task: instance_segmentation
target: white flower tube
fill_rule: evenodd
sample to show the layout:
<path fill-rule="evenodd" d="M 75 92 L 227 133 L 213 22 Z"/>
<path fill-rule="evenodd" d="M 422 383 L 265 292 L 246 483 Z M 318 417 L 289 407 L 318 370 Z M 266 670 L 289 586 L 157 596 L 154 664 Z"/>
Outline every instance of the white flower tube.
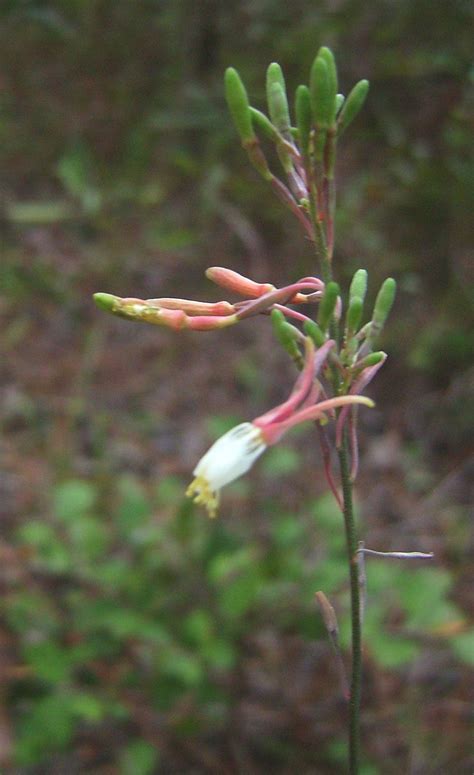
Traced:
<path fill-rule="evenodd" d="M 219 502 L 219 493 L 221 488 L 238 478 L 249 470 L 255 461 L 267 448 L 260 429 L 251 423 L 247 422 L 238 425 L 226 433 L 215 442 L 200 460 L 193 472 L 195 477 L 188 488 L 186 494 L 196 502 L 205 506 L 210 516 L 215 518 Z"/>

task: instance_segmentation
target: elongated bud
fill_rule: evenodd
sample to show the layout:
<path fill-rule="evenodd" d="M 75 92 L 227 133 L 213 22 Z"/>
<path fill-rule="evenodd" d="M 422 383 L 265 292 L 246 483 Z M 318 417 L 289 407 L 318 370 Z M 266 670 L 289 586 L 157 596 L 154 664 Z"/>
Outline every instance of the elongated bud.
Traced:
<path fill-rule="evenodd" d="M 165 326 L 177 330 L 187 329 L 205 331 L 222 328 L 235 324 L 238 320 L 235 314 L 217 315 L 201 315 L 189 316 L 181 309 L 172 309 L 150 305 L 146 301 L 135 298 L 123 298 L 103 293 L 96 293 L 93 298 L 97 305 L 117 316 L 132 320 L 137 320 L 152 324 Z"/>
<path fill-rule="evenodd" d="M 304 85 L 299 85 L 296 91 L 295 104 L 295 112 L 298 131 L 299 145 L 301 150 L 304 155 L 308 155 L 312 119 L 311 116 L 311 108 L 310 93 L 308 87 Z"/>
<path fill-rule="evenodd" d="M 233 270 L 223 267 L 209 267 L 205 273 L 207 278 L 221 287 L 225 288 L 248 298 L 257 298 L 275 289 L 274 285 L 267 283 L 258 283 L 244 276 Z"/>
<path fill-rule="evenodd" d="M 392 278 L 387 278 L 382 285 L 376 298 L 368 338 L 369 345 L 372 349 L 376 340 L 381 332 L 392 307 L 395 298 L 396 290 L 396 281 Z"/>
<path fill-rule="evenodd" d="M 363 303 L 361 297 L 356 296 L 350 301 L 346 316 L 346 336 L 349 337 L 355 333 L 358 329 L 362 318 L 363 308 Z"/>
<path fill-rule="evenodd" d="M 322 346 L 326 341 L 326 337 L 322 330 L 316 322 L 312 320 L 309 320 L 305 322 L 303 327 L 306 334 L 311 338 L 314 343 L 318 348 Z"/>
<path fill-rule="evenodd" d="M 338 128 L 338 135 L 341 135 L 354 119 L 361 109 L 366 99 L 369 89 L 369 83 L 367 80 L 363 79 L 356 84 L 351 91 L 346 99 L 344 104 L 341 109 L 337 122 Z"/>
<path fill-rule="evenodd" d="M 341 109 L 343 105 L 345 100 L 345 96 L 341 93 L 336 94 L 335 105 L 335 111 L 336 115 L 338 114 Z"/>
<path fill-rule="evenodd" d="M 115 296 L 111 294 L 107 293 L 98 292 L 93 294 L 94 301 L 98 307 L 105 311 L 113 313 L 117 301 L 119 297 Z"/>
<path fill-rule="evenodd" d="M 223 316 L 232 314 L 236 311 L 234 306 L 225 300 L 217 302 L 204 302 L 193 300 L 177 298 L 159 298 L 155 299 L 147 299 L 146 304 L 152 307 L 181 310 L 188 315 L 204 315 Z"/>
<path fill-rule="evenodd" d="M 350 694 L 348 681 L 340 645 L 339 636 L 339 630 L 336 613 L 332 605 L 325 594 L 321 591 L 317 591 L 315 595 L 328 635 L 336 657 L 340 684 L 343 697 L 348 701 Z"/>
<path fill-rule="evenodd" d="M 310 80 L 310 97 L 313 121 L 316 128 L 326 130 L 332 126 L 334 118 L 334 114 L 336 93 L 334 89 L 332 75 L 329 71 L 328 65 L 325 59 L 318 55 L 315 60 L 311 69 Z"/>
<path fill-rule="evenodd" d="M 360 298 L 363 303 L 366 295 L 367 287 L 367 271 L 363 269 L 358 269 L 355 273 L 352 279 L 349 292 L 349 302 L 350 304 L 355 297 Z"/>
<path fill-rule="evenodd" d="M 353 371 L 361 371 L 366 368 L 374 366 L 380 363 L 385 360 L 387 356 L 385 352 L 381 351 L 376 351 L 369 354 L 360 360 L 355 363 L 353 367 L 352 366 Z"/>
<path fill-rule="evenodd" d="M 324 46 L 320 48 L 317 56 L 323 59 L 326 63 L 328 69 L 328 73 L 331 91 L 334 97 L 333 102 L 333 114 L 331 124 L 334 120 L 336 111 L 336 102 L 338 90 L 338 79 L 336 62 L 332 52 L 328 47 Z"/>
<path fill-rule="evenodd" d="M 264 113 L 254 108 L 250 107 L 250 111 L 254 127 L 258 133 L 259 131 L 275 144 L 280 160 L 284 169 L 287 174 L 293 172 L 293 147 L 289 142 L 272 123 Z"/>
<path fill-rule="evenodd" d="M 267 99 L 270 117 L 273 123 L 283 136 L 290 137 L 290 127 L 291 125 L 287 98 L 285 81 L 282 70 L 279 64 L 275 62 L 270 64 L 267 70 L 266 81 L 266 87 Z"/>
<path fill-rule="evenodd" d="M 279 142 L 280 136 L 278 131 L 267 116 L 256 108 L 251 107 L 249 108 L 253 125 L 256 131 L 260 131 L 268 139 L 275 143 Z"/>
<path fill-rule="evenodd" d="M 330 322 L 335 310 L 339 293 L 339 285 L 332 281 L 326 284 L 324 293 L 320 303 L 318 317 L 318 324 L 323 331 L 326 331 L 329 326 Z"/>
<path fill-rule="evenodd" d="M 339 630 L 336 614 L 334 608 L 329 601 L 326 595 L 321 591 L 317 591 L 315 595 L 318 604 L 322 615 L 325 626 L 332 641 L 338 636 Z"/>
<path fill-rule="evenodd" d="M 294 326 L 287 322 L 286 318 L 280 310 L 274 309 L 271 313 L 271 320 L 274 333 L 279 342 L 301 369 L 304 365 L 304 360 L 297 343 L 302 337 L 301 332 Z"/>
<path fill-rule="evenodd" d="M 228 67 L 225 73 L 225 92 L 228 105 L 236 127 L 243 144 L 256 140 L 253 128 L 247 93 L 244 85 L 237 71 L 233 67 Z"/>

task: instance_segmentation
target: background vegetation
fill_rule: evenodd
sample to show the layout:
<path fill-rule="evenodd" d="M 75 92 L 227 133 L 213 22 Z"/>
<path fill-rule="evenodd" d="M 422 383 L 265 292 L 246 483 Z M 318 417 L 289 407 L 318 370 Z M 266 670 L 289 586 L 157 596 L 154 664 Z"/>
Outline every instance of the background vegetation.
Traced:
<path fill-rule="evenodd" d="M 340 517 L 326 490 L 310 431 L 293 437 L 264 457 L 249 477 L 228 489 L 219 521 L 211 522 L 182 497 L 191 469 L 212 439 L 236 422 L 252 418 L 285 396 L 293 380 L 292 368 L 276 347 L 264 319 L 212 334 L 179 334 L 108 318 L 92 306 L 91 292 L 103 290 L 121 295 L 219 298 L 202 278 L 206 266 L 220 263 L 276 284 L 314 272 L 310 249 L 244 159 L 223 103 L 222 72 L 230 64 L 239 68 L 257 107 L 263 105 L 265 65 L 276 58 L 284 68 L 291 91 L 304 79 L 319 45 L 330 45 L 337 55 L 344 90 L 364 76 L 373 84 L 367 106 L 343 144 L 339 167 L 338 265 L 346 280 L 360 266 L 370 269 L 373 296 L 381 278 L 394 273 L 402 290 L 383 345 L 391 357 L 372 389 L 378 409 L 364 414 L 362 475 L 358 490 L 363 535 L 371 548 L 433 550 L 437 556 L 431 567 L 370 562 L 366 635 L 364 741 L 367 773 L 471 773 L 469 684 L 474 658 L 472 555 L 469 506 L 472 501 L 472 210 L 474 202 L 474 171 L 469 123 L 472 112 L 472 8 L 469 2 L 250 0 L 234 3 L 182 0 L 5 0 L 0 7 L 0 182 L 2 368 L 0 513 L 1 659 L 0 767 L 13 775 L 53 773 L 335 773 L 344 759 L 344 707 L 338 695 L 336 670 L 313 596 L 321 588 L 331 597 L 345 630 L 347 599 Z"/>

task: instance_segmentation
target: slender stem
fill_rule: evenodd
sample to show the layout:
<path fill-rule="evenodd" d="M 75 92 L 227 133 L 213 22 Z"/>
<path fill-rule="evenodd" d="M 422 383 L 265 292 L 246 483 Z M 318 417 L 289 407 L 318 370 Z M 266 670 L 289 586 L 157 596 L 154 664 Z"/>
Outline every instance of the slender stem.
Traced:
<path fill-rule="evenodd" d="M 357 559 L 357 551 L 358 547 L 353 505 L 352 484 L 350 474 L 347 437 L 345 433 L 342 445 L 338 451 L 343 497 L 343 510 L 345 527 L 346 543 L 350 577 L 351 612 L 352 650 L 352 670 L 349 709 L 349 775 L 358 775 L 359 771 L 360 745 L 360 712 L 362 669 L 362 660 L 360 594 Z"/>
<path fill-rule="evenodd" d="M 358 545 L 353 504 L 353 486 L 350 467 L 350 447 L 347 431 L 344 430 L 338 453 L 342 494 L 342 508 L 344 520 L 350 586 L 351 608 L 351 682 L 349 702 L 348 734 L 349 738 L 349 775 L 359 775 L 360 749 L 360 715 L 362 672 L 361 611 L 361 600 L 357 557 Z M 335 157 L 335 137 L 332 133 L 328 140 L 324 162 L 325 174 L 321 191 L 317 190 L 313 163 L 309 178 L 312 184 L 310 188 L 310 216 L 314 227 L 316 256 L 320 262 L 322 277 L 325 283 L 332 280 L 332 257 L 334 245 L 334 222 L 336 195 L 334 175 Z M 332 367 L 332 380 L 335 395 L 340 395 L 343 388 L 337 369 Z M 339 341 L 338 324 L 334 319 L 330 328 L 331 337 Z M 326 233 L 319 216 L 321 193 L 322 195 Z"/>

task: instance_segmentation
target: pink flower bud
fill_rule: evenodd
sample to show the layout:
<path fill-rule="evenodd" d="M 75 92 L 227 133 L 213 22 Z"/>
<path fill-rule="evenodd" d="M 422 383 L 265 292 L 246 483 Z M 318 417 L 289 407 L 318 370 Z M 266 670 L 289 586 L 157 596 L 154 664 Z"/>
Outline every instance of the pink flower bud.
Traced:
<path fill-rule="evenodd" d="M 224 316 L 233 314 L 235 310 L 233 305 L 226 301 L 222 301 L 211 303 L 185 299 L 175 298 L 158 298 L 156 299 L 150 299 L 146 300 L 146 304 L 153 307 L 180 310 L 189 315 L 209 315 Z"/>
<path fill-rule="evenodd" d="M 275 289 L 274 285 L 267 283 L 258 283 L 230 269 L 223 267 L 211 267 L 206 270 L 206 277 L 221 287 L 228 289 L 243 296 L 251 298 L 257 298 L 266 293 Z"/>

